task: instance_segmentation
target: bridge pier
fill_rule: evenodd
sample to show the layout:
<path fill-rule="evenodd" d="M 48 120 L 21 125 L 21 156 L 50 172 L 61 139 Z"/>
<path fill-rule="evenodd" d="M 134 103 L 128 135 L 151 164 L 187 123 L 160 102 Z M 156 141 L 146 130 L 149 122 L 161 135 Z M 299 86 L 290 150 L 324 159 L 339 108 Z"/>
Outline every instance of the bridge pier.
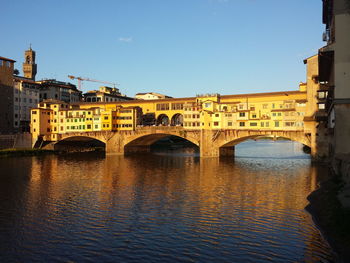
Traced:
<path fill-rule="evenodd" d="M 219 150 L 219 156 L 222 157 L 230 157 L 235 155 L 235 147 L 233 146 L 229 147 L 220 147 Z"/>

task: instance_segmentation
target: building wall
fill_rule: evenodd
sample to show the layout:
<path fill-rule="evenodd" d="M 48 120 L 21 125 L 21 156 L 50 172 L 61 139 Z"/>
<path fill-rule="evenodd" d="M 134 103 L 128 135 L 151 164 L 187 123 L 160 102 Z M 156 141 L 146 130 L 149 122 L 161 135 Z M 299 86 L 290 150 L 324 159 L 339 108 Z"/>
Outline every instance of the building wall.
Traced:
<path fill-rule="evenodd" d="M 23 132 L 29 132 L 30 128 L 30 111 L 32 108 L 36 108 L 39 101 L 39 90 L 38 86 L 35 82 L 31 82 L 20 80 L 15 78 L 14 85 L 14 127 L 16 131 Z"/>
<path fill-rule="evenodd" d="M 0 107 L 0 134 L 12 133 L 14 131 L 13 124 L 14 126 L 13 115 L 14 117 L 13 108 L 13 81 L 14 61 L 8 61 L 0 58 L 0 96 L 1 100 Z"/>

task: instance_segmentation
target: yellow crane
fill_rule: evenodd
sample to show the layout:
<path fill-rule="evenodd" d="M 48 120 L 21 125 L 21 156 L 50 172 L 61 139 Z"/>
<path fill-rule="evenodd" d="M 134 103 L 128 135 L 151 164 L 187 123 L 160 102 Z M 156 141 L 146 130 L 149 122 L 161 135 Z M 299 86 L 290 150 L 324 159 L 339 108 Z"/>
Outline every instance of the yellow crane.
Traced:
<path fill-rule="evenodd" d="M 81 81 L 88 81 L 102 83 L 106 84 L 113 85 L 113 89 L 114 88 L 119 84 L 115 83 L 104 81 L 97 80 L 88 78 L 78 77 L 72 75 L 68 75 L 68 79 L 69 78 L 73 80 L 75 79 L 78 80 L 78 89 L 81 90 Z"/>

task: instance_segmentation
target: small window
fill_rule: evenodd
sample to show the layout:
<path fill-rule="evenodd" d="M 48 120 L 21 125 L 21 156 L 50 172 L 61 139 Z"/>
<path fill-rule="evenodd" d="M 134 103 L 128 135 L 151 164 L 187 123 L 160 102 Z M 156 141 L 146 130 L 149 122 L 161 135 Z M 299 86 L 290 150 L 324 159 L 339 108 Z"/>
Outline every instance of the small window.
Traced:
<path fill-rule="evenodd" d="M 244 127 L 245 126 L 245 122 L 240 122 L 239 125 L 240 127 Z"/>

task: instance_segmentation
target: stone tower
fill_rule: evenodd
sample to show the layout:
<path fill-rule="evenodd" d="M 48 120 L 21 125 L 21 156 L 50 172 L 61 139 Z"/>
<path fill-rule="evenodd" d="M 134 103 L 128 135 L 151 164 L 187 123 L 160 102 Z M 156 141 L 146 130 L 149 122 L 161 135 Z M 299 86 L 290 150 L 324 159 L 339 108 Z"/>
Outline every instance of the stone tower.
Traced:
<path fill-rule="evenodd" d="M 24 77 L 34 80 L 37 72 L 37 66 L 35 63 L 35 51 L 32 50 L 31 45 L 29 49 L 25 51 L 25 61 L 23 64 L 23 69 Z"/>

